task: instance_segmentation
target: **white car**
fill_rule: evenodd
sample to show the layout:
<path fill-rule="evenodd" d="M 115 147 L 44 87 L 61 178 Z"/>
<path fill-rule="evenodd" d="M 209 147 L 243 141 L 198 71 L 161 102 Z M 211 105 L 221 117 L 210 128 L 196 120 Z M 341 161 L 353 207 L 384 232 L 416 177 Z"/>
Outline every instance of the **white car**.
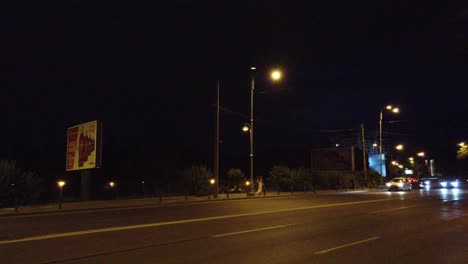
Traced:
<path fill-rule="evenodd" d="M 397 177 L 386 183 L 386 185 L 388 189 L 388 191 L 396 190 L 407 191 L 411 191 L 412 187 L 412 183 L 406 178 L 401 177 Z"/>

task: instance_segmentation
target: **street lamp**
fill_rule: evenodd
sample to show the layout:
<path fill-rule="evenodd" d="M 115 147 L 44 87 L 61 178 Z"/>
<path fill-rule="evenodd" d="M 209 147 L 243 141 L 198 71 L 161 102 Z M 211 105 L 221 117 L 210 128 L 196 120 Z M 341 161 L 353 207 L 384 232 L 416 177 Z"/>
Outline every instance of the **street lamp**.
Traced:
<path fill-rule="evenodd" d="M 379 148 L 379 159 L 380 171 L 380 175 L 383 176 L 382 165 L 383 167 L 382 160 L 382 128 L 383 114 L 383 110 L 380 111 L 379 128 L 379 138 L 380 136 L 379 143 L 380 141 Z M 391 105 L 387 105 L 386 108 L 387 110 L 397 114 L 400 112 L 400 109 Z"/>
<path fill-rule="evenodd" d="M 421 152 L 417 153 L 417 156 L 421 157 L 425 157 L 425 152 Z"/>
<path fill-rule="evenodd" d="M 247 180 L 245 183 L 246 187 L 246 195 L 248 196 L 250 188 L 250 186 L 251 182 Z"/>
<path fill-rule="evenodd" d="M 396 150 L 400 150 L 400 151 L 404 149 L 404 146 L 401 144 L 397 145 L 395 147 Z"/>
<path fill-rule="evenodd" d="M 60 181 L 57 181 L 57 185 L 58 185 L 60 191 L 59 196 L 59 209 L 62 209 L 62 198 L 63 188 L 66 184 L 66 182 L 62 180 L 58 180 Z"/>
<path fill-rule="evenodd" d="M 245 131 L 245 127 L 244 125 L 243 131 L 245 132 L 249 131 L 250 137 L 250 156 L 249 154 L 250 160 L 250 181 L 253 182 L 254 166 L 254 102 L 255 80 L 255 72 L 257 68 L 253 66 L 250 68 L 251 72 L 251 87 L 250 106 L 251 110 L 250 111 L 250 122 L 249 129 Z M 280 70 L 276 69 L 271 72 L 270 76 L 273 81 L 277 81 L 281 80 L 282 76 L 282 74 Z"/>
<path fill-rule="evenodd" d="M 209 181 L 210 186 L 209 190 L 209 194 L 208 199 L 211 199 L 211 194 L 213 187 L 216 182 L 217 181 L 213 178 L 212 177 Z M 215 196 L 213 193 L 213 197 L 215 198 Z"/>

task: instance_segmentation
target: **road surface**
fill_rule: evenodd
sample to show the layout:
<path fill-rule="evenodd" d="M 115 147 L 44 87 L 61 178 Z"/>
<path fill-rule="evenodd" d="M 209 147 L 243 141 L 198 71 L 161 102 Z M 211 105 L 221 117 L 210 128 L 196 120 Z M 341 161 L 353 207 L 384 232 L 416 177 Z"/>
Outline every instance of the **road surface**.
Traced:
<path fill-rule="evenodd" d="M 0 263 L 452 263 L 468 264 L 468 190 L 414 190 L 410 192 L 354 192 L 282 197 L 216 201 L 147 206 L 135 208 L 120 208 L 48 214 L 9 216 L 0 216 Z"/>

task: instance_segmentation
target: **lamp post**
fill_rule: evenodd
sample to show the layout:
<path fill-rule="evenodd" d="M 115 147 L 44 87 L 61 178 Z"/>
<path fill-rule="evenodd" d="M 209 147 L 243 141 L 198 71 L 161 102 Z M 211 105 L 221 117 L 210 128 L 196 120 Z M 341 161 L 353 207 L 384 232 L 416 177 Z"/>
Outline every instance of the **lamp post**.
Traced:
<path fill-rule="evenodd" d="M 380 111 L 379 128 L 379 159 L 380 171 L 380 175 L 383 176 L 383 170 L 382 165 L 383 167 L 382 160 L 382 130 L 383 114 L 383 110 Z M 398 107 L 394 107 L 390 105 L 388 105 L 387 107 L 386 105 L 386 110 L 390 111 L 396 114 L 397 114 L 401 111 L 400 110 Z"/>
<path fill-rule="evenodd" d="M 250 181 L 247 180 L 245 183 L 246 187 L 246 196 L 248 197 L 249 196 L 250 184 L 251 184 Z"/>
<path fill-rule="evenodd" d="M 216 182 L 214 178 L 213 178 L 209 180 L 210 185 L 208 199 L 211 199 L 211 194 L 213 187 L 215 183 Z M 213 198 L 215 198 L 215 194 L 213 194 Z"/>
<path fill-rule="evenodd" d="M 256 67 L 253 66 L 250 68 L 251 72 L 251 84 L 250 107 L 250 122 L 248 132 L 249 130 L 250 140 L 250 153 L 249 157 L 250 161 L 250 182 L 253 183 L 254 167 L 254 102 L 255 80 L 255 75 Z M 281 80 L 282 76 L 282 72 L 280 70 L 276 69 L 271 72 L 270 77 L 273 81 L 277 81 Z M 242 129 L 246 132 L 247 130 Z"/>
<path fill-rule="evenodd" d="M 66 182 L 62 180 L 59 180 L 57 183 L 58 186 L 60 191 L 59 192 L 59 209 L 62 209 L 62 198 L 63 188 L 66 184 Z"/>

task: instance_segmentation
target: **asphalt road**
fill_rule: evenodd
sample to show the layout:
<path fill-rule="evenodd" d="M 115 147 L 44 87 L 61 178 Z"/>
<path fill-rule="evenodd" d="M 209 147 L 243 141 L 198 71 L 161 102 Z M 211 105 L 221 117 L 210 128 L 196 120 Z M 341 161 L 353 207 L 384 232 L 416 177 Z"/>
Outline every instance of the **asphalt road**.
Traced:
<path fill-rule="evenodd" d="M 414 190 L 410 192 L 361 192 L 223 201 L 216 201 L 120 209 L 95 210 L 84 212 L 67 212 L 56 214 L 8 216 L 0 217 L 0 263 L 414 263 L 468 263 L 468 190 Z"/>

